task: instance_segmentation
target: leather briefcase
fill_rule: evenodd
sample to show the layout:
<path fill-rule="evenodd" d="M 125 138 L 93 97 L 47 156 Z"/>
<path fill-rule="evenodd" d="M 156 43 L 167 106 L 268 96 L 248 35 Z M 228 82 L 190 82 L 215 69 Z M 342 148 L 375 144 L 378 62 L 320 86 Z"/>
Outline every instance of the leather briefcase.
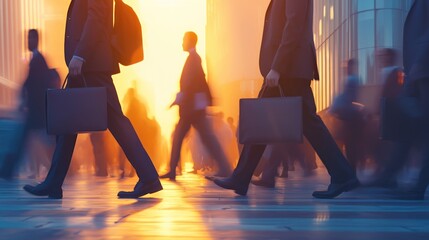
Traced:
<path fill-rule="evenodd" d="M 271 98 L 240 99 L 239 120 L 239 142 L 243 144 L 267 144 L 289 142 L 302 142 L 303 138 L 302 129 L 302 97 L 273 97 Z"/>
<path fill-rule="evenodd" d="M 85 83 L 85 87 L 79 88 L 64 88 L 66 80 L 62 89 L 48 89 L 46 92 L 46 98 L 47 130 L 48 134 L 60 135 L 67 134 L 73 134 L 97 131 L 103 131 L 107 129 L 107 93 L 105 87 L 86 87 L 86 82 Z"/>

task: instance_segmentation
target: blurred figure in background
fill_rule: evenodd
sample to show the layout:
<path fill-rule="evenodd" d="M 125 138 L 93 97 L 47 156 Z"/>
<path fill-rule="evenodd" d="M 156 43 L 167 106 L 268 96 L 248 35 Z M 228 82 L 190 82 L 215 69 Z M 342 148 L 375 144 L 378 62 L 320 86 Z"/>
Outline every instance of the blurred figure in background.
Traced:
<path fill-rule="evenodd" d="M 404 28 L 403 51 L 403 57 L 405 78 L 404 93 L 406 98 L 414 100 L 404 109 L 408 110 L 407 114 L 408 124 L 402 127 L 407 128 L 409 136 L 404 136 L 400 141 L 402 154 L 399 154 L 393 157 L 398 157 L 398 155 L 405 156 L 410 153 L 410 149 L 414 146 L 420 146 L 423 160 L 421 169 L 416 185 L 405 191 L 398 192 L 393 196 L 398 199 L 419 200 L 424 199 L 426 189 L 429 184 L 429 66 L 429 27 L 428 23 L 429 7 L 429 1 L 425 0 L 415 0 L 407 16 Z"/>
<path fill-rule="evenodd" d="M 315 153 L 308 140 L 304 138 L 304 143 L 292 143 L 274 144 L 268 145 L 265 151 L 267 152 L 267 157 L 261 167 L 262 171 L 259 179 L 252 179 L 251 183 L 255 185 L 270 188 L 275 188 L 275 177 L 288 178 L 288 171 L 296 170 L 295 169 L 294 163 L 298 161 L 303 171 L 303 176 L 310 176 L 315 174 L 313 170 L 317 168 Z"/>
<path fill-rule="evenodd" d="M 399 118 L 402 116 L 387 116 L 381 111 L 380 120 L 377 124 L 377 127 L 382 130 L 378 131 L 381 136 L 382 141 L 372 142 L 374 157 L 376 163 L 375 178 L 370 184 L 371 185 L 386 187 L 396 186 L 396 177 L 405 162 L 406 162 L 407 156 L 396 158 L 392 156 L 402 153 L 401 148 L 394 140 L 398 140 L 398 133 L 406 129 L 399 124 L 390 129 L 385 125 L 389 122 L 392 123 L 396 122 L 399 123 Z M 382 48 L 377 51 L 376 54 L 380 64 L 380 78 L 382 85 L 380 96 L 381 101 L 380 103 L 384 104 L 383 101 L 388 101 L 392 103 L 398 103 L 403 95 L 403 69 L 397 65 L 398 53 L 395 49 L 389 48 Z M 380 105 L 380 111 L 384 107 Z M 396 136 L 392 136 L 394 132 Z M 384 120 L 386 117 L 390 118 Z"/>
<path fill-rule="evenodd" d="M 219 169 L 217 174 L 227 176 L 231 171 L 231 167 L 228 162 L 227 158 L 213 130 L 213 127 L 208 120 L 206 114 L 206 107 L 212 104 L 212 98 L 201 63 L 201 59 L 196 50 L 196 46 L 198 38 L 194 32 L 186 32 L 183 39 L 183 50 L 190 53 L 184 65 L 180 82 L 180 91 L 177 95 L 175 100 L 170 106 L 178 105 L 180 118 L 174 131 L 170 161 L 170 171 L 159 178 L 168 178 L 175 181 L 176 175 L 176 168 L 180 158 L 180 154 L 183 140 L 192 126 L 196 129 L 203 143 L 210 154 L 216 160 Z"/>
<path fill-rule="evenodd" d="M 146 105 L 140 98 L 137 91 L 137 82 L 134 80 L 133 87 L 129 88 L 124 97 L 123 103 L 125 106 L 125 115 L 129 118 L 135 129 L 140 140 L 144 146 L 156 169 L 160 167 L 163 154 L 161 150 L 162 142 L 161 129 L 157 121 L 149 116 Z M 135 175 L 135 171 L 126 160 L 126 156 L 120 148 L 118 155 L 119 170 L 121 171 L 120 176 L 122 178 L 126 176 L 131 177 Z"/>
<path fill-rule="evenodd" d="M 232 117 L 228 117 L 227 120 L 227 122 L 233 134 L 236 135 L 237 129 L 237 127 L 234 123 L 234 119 Z"/>
<path fill-rule="evenodd" d="M 17 142 L 6 157 L 0 169 L 0 177 L 11 179 L 15 175 L 23 157 L 26 147 L 30 143 L 29 139 L 42 144 L 35 148 L 30 148 L 38 151 L 31 151 L 37 157 L 30 163 L 33 167 L 34 174 L 37 176 L 41 164 L 48 168 L 50 164 L 49 161 L 53 150 L 54 140 L 52 136 L 48 136 L 46 132 L 46 120 L 45 93 L 47 88 L 58 88 L 60 84 L 60 79 L 56 71 L 49 69 L 44 57 L 38 50 L 39 38 L 39 32 L 35 29 L 28 30 L 28 49 L 33 53 L 29 65 L 29 71 L 21 91 L 21 102 L 19 110 L 24 112 L 25 117 L 23 127 L 18 134 Z"/>
<path fill-rule="evenodd" d="M 228 117 L 227 120 L 227 122 L 231 129 L 232 133 L 233 133 L 236 140 L 237 146 L 238 154 L 240 154 L 243 147 L 243 145 L 237 140 L 239 139 L 238 132 L 238 125 L 235 125 L 234 122 L 235 122 L 233 117 Z"/>
<path fill-rule="evenodd" d="M 222 111 L 212 114 L 211 121 L 212 121 L 213 129 L 215 129 L 215 134 L 219 140 L 220 143 L 225 153 L 229 163 L 229 165 L 235 167 L 237 163 L 237 160 L 239 155 L 236 136 L 234 131 L 233 133 L 231 126 L 224 118 L 224 113 Z"/>
<path fill-rule="evenodd" d="M 113 156 L 115 156 L 110 153 L 109 155 L 109 150 L 112 146 L 109 149 L 108 138 L 108 134 L 110 134 L 106 131 L 103 131 L 99 132 L 93 132 L 89 134 L 90 140 L 91 141 L 94 158 L 94 161 L 95 175 L 101 177 L 106 177 L 109 175 L 108 170 L 108 166 L 109 164 L 110 166 L 113 161 Z M 117 148 L 116 144 L 114 148 Z"/>
<path fill-rule="evenodd" d="M 363 135 L 365 122 L 364 119 L 363 108 L 362 104 L 358 104 L 359 83 L 358 68 L 358 63 L 356 59 L 351 59 L 347 61 L 346 71 L 347 75 L 343 92 L 334 99 L 333 103 L 329 109 L 329 113 L 341 121 L 341 130 L 346 156 L 355 171 L 360 163 L 363 163 L 364 159 Z"/>

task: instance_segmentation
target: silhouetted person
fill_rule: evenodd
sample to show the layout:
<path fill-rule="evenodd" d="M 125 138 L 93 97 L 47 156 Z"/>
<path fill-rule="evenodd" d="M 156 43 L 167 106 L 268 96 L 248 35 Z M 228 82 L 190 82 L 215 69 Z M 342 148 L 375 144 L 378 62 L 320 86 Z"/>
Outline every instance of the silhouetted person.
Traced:
<path fill-rule="evenodd" d="M 267 146 L 266 150 L 270 150 L 268 157 L 262 167 L 262 170 L 260 178 L 251 180 L 251 183 L 255 185 L 264 187 L 273 188 L 275 187 L 275 178 L 276 176 L 284 178 L 288 178 L 288 172 L 290 169 L 294 169 L 294 165 L 295 161 L 299 161 L 300 164 L 303 171 L 303 176 L 310 176 L 314 174 L 313 170 L 317 168 L 315 161 L 315 155 L 313 150 L 305 138 L 303 143 L 288 143 L 272 144 Z M 280 174 L 278 174 L 280 165 L 282 166 L 282 170 Z"/>
<path fill-rule="evenodd" d="M 277 85 L 281 87 L 286 96 L 301 96 L 303 100 L 303 132 L 325 165 L 331 177 L 331 182 L 327 191 L 315 191 L 312 196 L 319 198 L 333 198 L 345 191 L 351 190 L 359 184 L 352 168 L 342 154 L 323 122 L 317 114 L 312 90 L 310 86 L 313 79 L 319 79 L 316 60 L 315 48 L 313 40 L 313 0 L 271 0 L 266 15 L 260 54 L 260 70 L 264 78 L 264 85 L 271 86 L 260 97 L 268 97 L 279 96 Z M 215 179 L 214 182 L 221 187 L 234 190 L 238 195 L 246 195 L 252 175 L 267 145 L 257 144 L 246 144 L 243 149 L 237 166 L 230 177 L 223 179 Z"/>
<path fill-rule="evenodd" d="M 395 115 L 383 116 L 382 118 L 389 118 L 379 124 L 383 128 L 382 135 L 383 141 L 379 144 L 374 144 L 374 150 L 376 157 L 378 167 L 374 181 L 369 184 L 373 185 L 387 187 L 393 187 L 397 185 L 396 180 L 397 175 L 407 161 L 408 159 L 408 153 L 402 150 L 403 144 L 397 142 L 399 136 L 404 134 L 407 130 L 407 128 L 401 124 L 400 118 L 404 117 L 401 113 L 399 105 L 404 93 L 403 78 L 403 69 L 396 64 L 398 56 L 397 50 L 390 48 L 384 48 L 378 50 L 376 53 L 380 63 L 380 78 L 382 83 L 381 98 L 393 105 L 390 105 L 391 109 L 393 107 L 397 109 Z"/>
<path fill-rule="evenodd" d="M 251 183 L 255 185 L 270 188 L 275 188 L 275 178 L 278 174 L 278 170 L 279 166 L 283 165 L 283 171 L 288 172 L 288 163 L 289 157 L 286 148 L 287 148 L 286 144 L 271 144 L 266 147 L 265 151 L 269 151 L 268 155 L 265 161 L 261 167 L 261 174 L 260 172 L 261 177 L 258 179 L 251 180 Z"/>
<path fill-rule="evenodd" d="M 135 198 L 162 190 L 162 186 L 158 178 L 157 172 L 142 145 L 131 123 L 123 114 L 111 75 L 119 72 L 119 66 L 113 54 L 111 43 L 113 28 L 113 0 L 98 1 L 94 0 L 71 0 L 67 16 L 65 43 L 65 59 L 69 69 L 69 79 L 67 87 L 72 88 L 84 87 L 83 78 L 84 76 L 89 87 L 106 87 L 107 95 L 107 109 L 108 127 L 111 132 L 127 156 L 130 162 L 136 170 L 139 180 L 132 192 L 118 192 L 118 198 Z M 70 134 L 57 136 L 57 143 L 50 170 L 45 180 L 37 186 L 25 185 L 24 189 L 29 193 L 39 196 L 47 196 L 51 198 L 62 198 L 62 186 L 70 164 L 76 140 L 78 134 Z"/>
<path fill-rule="evenodd" d="M 0 177 L 11 179 L 19 166 L 31 132 L 39 131 L 41 135 L 46 135 L 45 131 L 46 125 L 45 90 L 50 87 L 56 87 L 52 81 L 55 81 L 59 76 L 53 76 L 43 56 L 38 49 L 39 37 L 37 29 L 30 29 L 28 32 L 28 48 L 32 53 L 32 57 L 29 64 L 29 70 L 28 75 L 23 85 L 21 92 L 21 103 L 20 110 L 25 110 L 25 118 L 23 126 L 23 129 L 18 132 L 18 140 L 11 152 L 7 155 L 2 167 L 0 170 Z M 39 141 L 46 142 L 48 140 L 48 136 L 40 136 Z"/>
<path fill-rule="evenodd" d="M 364 117 L 361 104 L 357 104 L 357 101 L 359 89 L 358 64 L 356 59 L 348 59 L 347 64 L 346 73 L 347 75 L 343 92 L 335 98 L 332 105 L 329 110 L 331 114 L 341 121 L 342 125 L 341 129 L 346 156 L 350 163 L 356 171 L 357 166 L 364 161 L 363 141 Z"/>
<path fill-rule="evenodd" d="M 108 175 L 108 164 L 109 162 L 113 162 L 112 158 L 114 157 L 108 153 L 108 151 L 107 132 L 92 132 L 94 133 L 90 133 L 90 140 L 92 144 L 92 148 L 94 156 L 95 175 L 101 177 L 107 177 Z"/>
<path fill-rule="evenodd" d="M 168 178 L 175 181 L 176 173 L 176 167 L 180 158 L 180 153 L 183 140 L 192 126 L 199 134 L 203 143 L 210 154 L 218 163 L 219 170 L 217 174 L 226 176 L 231 173 L 231 168 L 228 163 L 227 158 L 214 133 L 211 125 L 206 116 L 206 107 L 212 104 L 212 98 L 205 76 L 202 66 L 200 57 L 196 51 L 196 46 L 198 38 L 194 32 L 186 32 L 183 39 L 183 50 L 190 53 L 184 65 L 180 81 L 180 91 L 177 95 L 175 100 L 172 105 L 178 105 L 180 118 L 174 131 L 170 161 L 170 168 L 169 172 L 161 176 L 161 178 Z"/>
<path fill-rule="evenodd" d="M 425 0 L 415 0 L 407 16 L 404 27 L 403 52 L 403 58 L 405 78 L 405 95 L 417 101 L 414 105 L 408 106 L 407 109 L 413 108 L 415 112 L 408 112 L 409 125 L 403 127 L 407 128 L 411 136 L 405 136 L 401 142 L 402 147 L 403 156 L 410 152 L 411 147 L 415 146 L 416 141 L 419 142 L 423 159 L 422 166 L 416 185 L 412 188 L 394 196 L 399 199 L 423 200 L 427 186 L 429 185 L 429 67 L 429 26 L 426 20 L 429 13 L 429 1 Z"/>
<path fill-rule="evenodd" d="M 158 123 L 155 119 L 149 117 L 148 114 L 147 108 L 144 102 L 140 100 L 136 87 L 129 88 L 124 98 L 124 104 L 126 107 L 125 114 L 130 120 L 134 127 L 139 138 L 145 147 L 149 156 L 150 156 L 155 167 L 158 168 L 160 164 L 160 157 L 162 153 L 161 148 L 161 131 L 160 127 Z M 134 171 L 132 169 L 125 174 L 128 167 L 128 164 L 126 167 L 125 160 L 126 157 L 121 150 L 118 157 L 119 167 L 121 171 L 122 169 L 121 177 L 127 176 L 131 177 L 134 176 Z"/>
<path fill-rule="evenodd" d="M 233 134 L 235 135 L 237 130 L 237 126 L 235 126 L 234 121 L 235 120 L 231 117 L 228 117 L 227 120 L 227 122 Z"/>

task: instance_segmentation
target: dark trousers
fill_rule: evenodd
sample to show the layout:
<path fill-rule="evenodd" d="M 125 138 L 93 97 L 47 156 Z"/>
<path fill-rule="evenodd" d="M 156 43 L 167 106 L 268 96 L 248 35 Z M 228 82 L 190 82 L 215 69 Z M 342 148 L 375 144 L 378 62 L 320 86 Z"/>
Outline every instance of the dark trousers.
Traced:
<path fill-rule="evenodd" d="M 354 172 L 352 168 L 345 158 L 320 117 L 316 113 L 316 107 L 312 90 L 310 86 L 312 80 L 298 79 L 280 79 L 280 86 L 286 96 L 301 96 L 303 100 L 303 133 L 313 147 L 325 166 L 331 177 L 331 183 L 341 183 L 346 181 L 355 176 Z M 232 178 L 240 184 L 249 184 L 253 173 L 267 145 L 257 144 L 246 144 L 241 153 L 238 164 L 233 173 Z M 271 97 L 280 96 L 279 92 L 277 88 L 270 88 L 260 93 L 260 97 Z"/>
<path fill-rule="evenodd" d="M 416 89 L 411 94 L 414 92 L 418 100 L 419 106 L 421 109 L 422 116 L 421 120 L 417 124 L 418 128 L 420 129 L 419 133 L 420 133 L 419 139 L 422 144 L 422 151 L 423 157 L 422 168 L 419 175 L 418 181 L 416 186 L 416 190 L 419 191 L 425 192 L 425 191 L 429 184 L 429 78 L 417 80 L 413 86 Z"/>
<path fill-rule="evenodd" d="M 211 156 L 218 162 L 219 166 L 219 172 L 226 173 L 230 172 L 231 167 L 229 166 L 228 161 L 224 152 L 213 131 L 212 127 L 209 122 L 205 115 L 205 111 L 197 111 L 191 116 L 187 115 L 181 116 L 177 124 L 174 132 L 173 139 L 170 161 L 170 172 L 175 174 L 175 170 L 180 159 L 181 148 L 183 140 L 189 131 L 191 126 L 195 128 L 200 137 L 203 144 L 206 148 Z"/>
<path fill-rule="evenodd" d="M 136 170 L 141 182 L 151 182 L 158 180 L 158 174 L 150 158 L 141 143 L 133 127 L 128 118 L 124 116 L 119 101 L 115 87 L 110 74 L 106 73 L 84 73 L 85 79 L 89 87 L 106 87 L 107 91 L 108 111 L 108 128 L 124 152 L 131 164 Z M 57 145 L 53 157 L 51 167 L 45 180 L 42 184 L 49 188 L 57 188 L 62 186 L 66 175 L 69 168 L 77 136 L 76 134 L 57 136 Z M 70 78 L 67 87 L 83 87 L 83 82 L 81 77 Z"/>
<path fill-rule="evenodd" d="M 417 191 L 424 192 L 429 184 L 429 79 L 421 79 L 411 82 L 407 82 L 405 86 L 405 95 L 408 97 L 412 97 L 416 99 L 415 106 L 410 106 L 409 109 L 413 109 L 415 110 L 412 115 L 421 117 L 416 117 L 413 122 L 409 122 L 410 126 L 404 126 L 407 131 L 412 133 L 408 136 L 404 136 L 405 140 L 396 142 L 395 145 L 395 150 L 390 162 L 386 168 L 382 177 L 383 179 L 392 180 L 405 164 L 408 159 L 412 147 L 417 145 L 421 147 L 422 160 L 422 165 L 417 184 L 416 183 L 415 190 Z"/>

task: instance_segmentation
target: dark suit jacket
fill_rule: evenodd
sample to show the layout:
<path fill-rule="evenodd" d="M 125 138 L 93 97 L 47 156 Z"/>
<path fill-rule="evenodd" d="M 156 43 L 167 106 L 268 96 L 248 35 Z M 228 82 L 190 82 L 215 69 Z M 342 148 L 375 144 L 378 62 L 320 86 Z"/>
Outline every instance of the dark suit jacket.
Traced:
<path fill-rule="evenodd" d="M 313 0 L 271 0 L 270 4 L 266 13 L 262 43 L 260 53 L 260 70 L 264 78 L 272 68 L 280 73 L 282 79 L 288 78 L 319 79 L 317 67 L 315 49 L 313 37 Z"/>
<path fill-rule="evenodd" d="M 206 81 L 204 72 L 202 66 L 200 57 L 196 51 L 191 51 L 184 65 L 180 81 L 180 90 L 182 94 L 182 101 L 179 106 L 179 113 L 181 117 L 188 116 L 192 116 L 195 112 L 195 94 L 200 93 L 205 93 L 207 97 L 208 103 L 210 106 L 212 103 L 212 97 L 208 85 Z"/>
<path fill-rule="evenodd" d="M 28 109 L 27 117 L 28 123 L 30 128 L 44 128 L 46 120 L 45 113 L 45 92 L 49 85 L 50 81 L 49 69 L 44 57 L 40 52 L 34 53 L 29 65 L 29 72 L 22 89 L 22 96 L 25 102 L 25 105 Z"/>
<path fill-rule="evenodd" d="M 407 16 L 404 28 L 403 51 L 403 55 L 404 69 L 407 79 L 413 80 L 426 78 L 429 79 L 429 7 L 429 0 L 415 0 Z"/>
<path fill-rule="evenodd" d="M 113 74 L 119 72 L 119 65 L 114 57 L 111 45 L 111 39 L 113 31 L 113 0 L 72 0 L 67 15 L 67 20 L 65 36 L 65 58 L 67 66 L 74 55 L 84 58 L 85 62 L 83 66 L 83 72 L 108 72 Z"/>

